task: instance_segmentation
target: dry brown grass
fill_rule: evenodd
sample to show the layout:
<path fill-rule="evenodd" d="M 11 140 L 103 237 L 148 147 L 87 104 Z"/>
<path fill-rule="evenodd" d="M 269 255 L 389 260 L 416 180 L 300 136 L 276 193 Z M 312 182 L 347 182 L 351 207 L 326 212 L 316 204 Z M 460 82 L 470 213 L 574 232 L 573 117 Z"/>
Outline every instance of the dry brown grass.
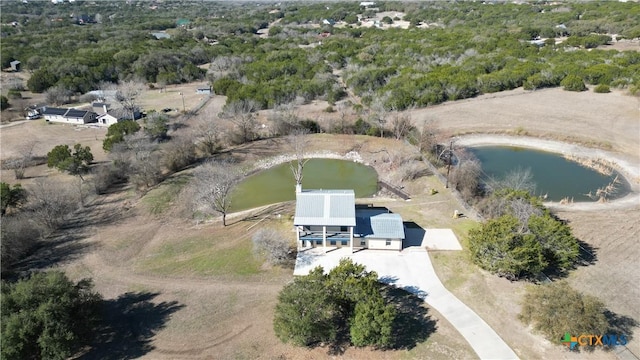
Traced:
<path fill-rule="evenodd" d="M 183 305 L 151 339 L 154 349 L 145 356 L 152 359 L 248 358 L 327 358 L 326 349 L 299 349 L 280 343 L 273 333 L 271 321 L 278 291 L 291 277 L 291 269 L 261 267 L 258 273 L 247 275 L 210 272 L 190 272 L 185 268 L 174 274 L 157 274 L 143 263 L 161 252 L 166 245 L 179 244 L 183 239 L 199 239 L 203 242 L 230 241 L 226 245 L 233 247 L 246 238 L 246 221 L 224 229 L 216 222 L 196 227 L 190 220 L 176 218 L 173 211 L 151 216 L 133 192 L 125 191 L 100 198 L 105 204 L 100 210 L 106 215 L 117 211 L 123 219 L 115 224 L 93 225 L 83 241 L 92 245 L 82 256 L 64 266 L 73 277 L 91 276 L 95 281 L 97 289 L 107 298 L 114 298 L 128 291 L 159 292 L 153 302 L 174 301 Z M 531 135 L 564 139 L 612 148 L 638 161 L 639 125 L 637 121 L 638 99 L 615 92 L 610 94 L 572 93 L 552 89 L 530 93 L 519 90 L 413 111 L 411 115 L 414 121 L 430 118 L 436 119 L 442 128 L 453 133 L 476 132 L 526 132 Z M 600 213 L 569 211 L 560 213 L 561 217 L 569 220 L 578 238 L 599 249 L 595 265 L 578 269 L 568 278 L 574 287 L 602 298 L 611 309 L 621 314 L 639 317 L 634 302 L 638 297 L 638 269 L 634 265 L 640 215 L 637 208 L 629 211 L 604 211 Z M 447 287 L 488 322 L 522 358 L 574 358 L 581 356 L 596 358 L 614 356 L 608 353 L 572 354 L 532 333 L 516 320 L 523 284 L 511 283 L 480 271 L 469 262 L 464 252 L 440 252 L 431 254 L 436 270 Z M 451 215 L 459 206 L 437 180 L 430 177 L 402 184 L 413 197 L 411 202 L 382 198 L 362 200 L 386 206 L 402 215 L 404 219 L 429 227 L 452 227 L 462 239 L 474 222 L 468 219 L 452 220 Z M 2 159 L 9 157 L 16 146 L 30 137 L 38 140 L 37 153 L 44 155 L 56 144 L 80 142 L 91 147 L 98 161 L 105 158 L 101 150 L 102 139 L 94 129 L 77 130 L 72 126 L 42 124 L 37 121 L 5 128 L 0 133 Z M 475 356 L 449 324 L 431 309 L 430 315 L 438 320 L 438 331 L 411 351 L 376 352 L 366 349 L 347 349 L 344 358 L 466 358 Z M 368 163 L 386 171 L 393 167 L 384 160 L 390 150 L 412 152 L 394 140 L 354 136 L 316 135 L 309 140 L 309 149 L 321 149 L 343 154 L 356 149 Z M 286 148 L 281 140 L 267 140 L 235 148 L 229 153 L 239 160 L 249 162 L 282 153 Z M 194 91 L 187 99 L 187 88 L 145 96 L 146 106 L 181 108 L 182 98 L 174 92 L 184 90 L 186 107 L 200 100 Z M 325 104 L 318 103 L 301 108 L 304 117 L 330 123 L 337 114 L 324 113 Z M 199 116 L 186 120 L 189 126 L 200 116 L 212 117 L 222 109 L 224 97 L 214 97 Z M 65 176 L 41 166 L 27 169 L 27 176 Z M 12 174 L 2 171 L 2 180 L 12 182 Z M 435 195 L 428 195 L 431 187 L 440 191 Z M 637 340 L 629 345 L 637 349 Z"/>

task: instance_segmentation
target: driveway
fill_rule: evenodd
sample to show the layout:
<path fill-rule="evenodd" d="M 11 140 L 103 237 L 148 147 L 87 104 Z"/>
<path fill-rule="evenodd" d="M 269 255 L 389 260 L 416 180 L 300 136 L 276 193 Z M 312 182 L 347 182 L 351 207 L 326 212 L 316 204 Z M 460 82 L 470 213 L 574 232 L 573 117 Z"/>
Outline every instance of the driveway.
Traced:
<path fill-rule="evenodd" d="M 364 264 L 369 271 L 376 271 L 381 281 L 391 284 L 415 294 L 423 299 L 433 308 L 443 315 L 462 335 L 481 359 L 517 359 L 516 354 L 484 320 L 447 290 L 436 275 L 428 254 L 424 247 L 416 246 L 407 248 L 400 252 L 381 250 L 364 250 L 351 254 L 348 248 L 334 250 L 324 254 L 322 249 L 310 249 L 298 253 L 294 275 L 304 275 L 319 264 L 327 271 L 336 266 L 341 258 L 346 257 L 352 258 L 355 263 Z"/>

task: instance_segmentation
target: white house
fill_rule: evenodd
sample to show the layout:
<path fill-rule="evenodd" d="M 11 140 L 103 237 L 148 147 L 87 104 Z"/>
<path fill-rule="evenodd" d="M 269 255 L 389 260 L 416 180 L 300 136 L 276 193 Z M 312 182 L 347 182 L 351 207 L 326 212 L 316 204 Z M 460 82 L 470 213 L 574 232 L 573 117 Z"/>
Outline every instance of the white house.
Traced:
<path fill-rule="evenodd" d="M 42 113 L 46 121 L 51 122 L 57 122 L 73 124 L 85 124 L 95 122 L 97 114 L 92 111 L 88 111 L 69 108 L 62 108 L 44 107 Z"/>
<path fill-rule="evenodd" d="M 93 102 L 92 105 L 93 110 L 97 115 L 97 125 L 101 126 L 108 127 L 119 122 L 127 120 L 131 120 L 132 115 L 130 111 L 128 111 L 123 108 L 111 108 L 110 104 L 103 102 Z M 136 120 L 141 117 L 140 111 L 135 110 L 133 114 Z"/>
<path fill-rule="evenodd" d="M 359 207 L 355 206 L 355 194 L 353 190 L 305 190 L 297 189 L 296 194 L 296 207 L 294 219 L 297 243 L 301 248 L 316 247 L 321 247 L 326 251 L 331 248 L 348 247 L 353 251 L 353 249 L 377 249 L 402 250 L 403 242 L 405 237 L 403 221 L 399 214 L 392 214 L 385 208 Z"/>
<path fill-rule="evenodd" d="M 403 241 L 405 238 L 404 224 L 402 218 L 399 214 L 390 213 L 387 208 L 361 207 L 356 206 L 356 227 L 354 231 L 354 247 L 373 249 L 396 250 L 401 251 L 403 247 Z"/>
<path fill-rule="evenodd" d="M 328 246 L 350 246 L 353 250 L 353 231 L 356 224 L 355 215 L 355 194 L 353 190 L 301 190 L 296 192 L 296 207 L 294 221 L 296 229 L 298 244 L 304 247 L 312 247 L 321 246 L 326 250 Z"/>

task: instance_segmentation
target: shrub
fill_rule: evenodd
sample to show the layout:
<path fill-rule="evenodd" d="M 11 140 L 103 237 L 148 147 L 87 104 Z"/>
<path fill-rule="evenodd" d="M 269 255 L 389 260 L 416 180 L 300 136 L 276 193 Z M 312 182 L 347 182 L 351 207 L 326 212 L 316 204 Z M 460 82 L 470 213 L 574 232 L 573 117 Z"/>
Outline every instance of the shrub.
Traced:
<path fill-rule="evenodd" d="M 382 286 L 378 283 L 376 272 L 366 272 L 364 265 L 355 264 L 349 259 L 342 259 L 339 265 L 325 275 L 322 267 L 317 267 L 306 276 L 296 278 L 280 292 L 274 318 L 274 329 L 277 335 L 282 341 L 304 346 L 308 346 L 323 342 L 340 343 L 346 340 L 340 337 L 348 335 L 355 346 L 374 346 L 380 348 L 388 348 L 393 346 L 395 342 L 392 331 L 397 312 L 394 306 L 382 294 Z"/>
<path fill-rule="evenodd" d="M 116 144 L 124 141 L 126 135 L 130 135 L 135 133 L 140 130 L 139 124 L 135 121 L 122 121 L 112 125 L 108 128 L 106 136 L 103 142 L 103 149 L 106 151 L 111 151 L 112 147 Z"/>
<path fill-rule="evenodd" d="M 46 232 L 54 231 L 64 224 L 68 217 L 78 208 L 77 193 L 77 189 L 65 183 L 47 179 L 37 179 L 32 187 L 29 188 L 29 202 L 27 205 L 31 215 L 31 219 Z"/>
<path fill-rule="evenodd" d="M 336 340 L 337 327 L 335 322 L 336 314 L 335 306 L 330 295 L 326 290 L 325 284 L 326 280 L 322 268 L 317 268 L 308 275 L 303 277 L 296 277 L 293 282 L 285 286 L 278 296 L 278 303 L 275 310 L 274 329 L 277 337 L 284 342 L 289 342 L 299 346 L 309 346 L 321 342 L 327 342 Z"/>
<path fill-rule="evenodd" d="M 170 171 L 175 172 L 179 171 L 194 163 L 196 159 L 196 146 L 191 139 L 179 138 L 168 143 L 163 151 L 163 160 L 164 164 Z"/>
<path fill-rule="evenodd" d="M 567 332 L 571 334 L 603 334 L 607 332 L 609 325 L 605 312 L 604 304 L 595 297 L 584 295 L 570 287 L 566 281 L 555 283 L 529 287 L 523 297 L 522 310 L 518 318 L 527 325 L 531 324 L 535 330 L 541 332 L 549 340 L 555 343 L 560 343 L 561 336 Z"/>
<path fill-rule="evenodd" d="M 7 359 L 30 359 L 34 358 L 51 359 L 68 359 L 89 343 L 95 334 L 95 329 L 98 323 L 101 298 L 99 294 L 92 291 L 93 286 L 91 280 L 85 279 L 76 284 L 72 282 L 60 270 L 46 273 L 36 273 L 29 278 L 13 284 L 2 283 L 2 308 L 3 320 L 1 325 L 2 341 L 1 356 Z"/>
<path fill-rule="evenodd" d="M 608 93 L 610 92 L 610 88 L 608 85 L 604 84 L 600 84 L 595 87 L 594 92 L 599 93 Z"/>
<path fill-rule="evenodd" d="M 301 128 L 306 130 L 309 133 L 320 133 L 322 129 L 321 128 L 317 121 L 311 120 L 300 120 L 299 124 Z"/>
<path fill-rule="evenodd" d="M 99 195 L 101 194 L 105 194 L 112 185 L 118 181 L 118 177 L 115 168 L 110 164 L 96 166 L 92 171 L 93 175 L 93 182 L 95 193 Z"/>
<path fill-rule="evenodd" d="M 469 233 L 469 247 L 473 261 L 484 269 L 512 280 L 518 279 L 524 276 L 537 274 L 547 266 L 543 255 L 542 248 L 531 234 L 524 234 L 520 232 L 520 224 L 516 218 L 508 214 L 499 218 L 490 220 L 480 228 L 472 229 Z"/>
<path fill-rule="evenodd" d="M 8 93 L 8 97 L 12 99 L 21 99 L 22 97 L 21 91 L 17 89 L 9 89 Z"/>
<path fill-rule="evenodd" d="M 485 216 L 496 217 L 469 233 L 469 246 L 473 261 L 484 269 L 512 279 L 535 275 L 542 271 L 564 272 L 574 265 L 579 255 L 579 242 L 572 234 L 569 226 L 551 216 L 541 204 L 539 199 L 530 195 L 526 190 L 518 190 L 503 189 L 497 191 L 488 199 L 481 204 L 481 211 Z"/>
<path fill-rule="evenodd" d="M 40 237 L 40 233 L 30 220 L 30 214 L 22 212 L 11 216 L 2 216 L 2 225 L 0 228 L 2 241 L 0 243 L 1 248 L 0 250 L 1 258 L 0 263 L 3 272 L 11 268 L 12 265 L 23 258 L 36 244 Z"/>
<path fill-rule="evenodd" d="M 4 110 L 10 107 L 10 104 L 7 97 L 3 95 L 0 95 L 0 109 L 3 110 Z"/>
<path fill-rule="evenodd" d="M 569 91 L 574 91 L 578 92 L 587 90 L 587 88 L 582 78 L 576 75 L 567 75 L 560 83 L 564 90 Z"/>
<path fill-rule="evenodd" d="M 329 106 L 323 110 L 328 113 L 333 113 L 337 111 L 332 107 L 334 106 Z"/>
<path fill-rule="evenodd" d="M 258 255 L 265 256 L 268 262 L 273 265 L 277 265 L 282 264 L 288 261 L 292 252 L 290 241 L 288 241 L 286 236 L 273 229 L 267 228 L 261 228 L 252 236 L 254 253 Z"/>
<path fill-rule="evenodd" d="M 22 188 L 20 184 L 16 184 L 12 187 L 8 184 L 4 182 L 0 182 L 0 197 L 1 203 L 0 214 L 5 216 L 6 210 L 10 207 L 16 207 L 22 204 L 26 199 L 26 191 Z"/>

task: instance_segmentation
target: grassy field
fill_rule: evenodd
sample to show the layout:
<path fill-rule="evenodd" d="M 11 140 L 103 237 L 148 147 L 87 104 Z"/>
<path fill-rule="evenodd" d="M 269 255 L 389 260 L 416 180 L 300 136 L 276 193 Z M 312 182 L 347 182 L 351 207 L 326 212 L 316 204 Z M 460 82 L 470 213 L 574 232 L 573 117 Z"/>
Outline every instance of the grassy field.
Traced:
<path fill-rule="evenodd" d="M 164 181 L 158 186 L 152 189 L 146 194 L 142 200 L 144 205 L 149 213 L 155 215 L 159 215 L 169 210 L 177 199 L 183 188 L 191 179 L 191 175 L 184 172 L 179 174 L 172 176 Z"/>
<path fill-rule="evenodd" d="M 294 209 L 291 204 L 230 216 L 230 227 L 222 227 L 217 218 L 198 224 L 184 214 L 181 195 L 190 175 L 184 173 L 172 177 L 140 198 L 130 189 L 100 198 L 101 205 L 84 208 L 86 216 L 119 214 L 119 221 L 93 224 L 84 232 L 80 242 L 87 245 L 81 253 L 60 264 L 73 278 L 92 277 L 98 291 L 109 300 L 143 298 L 130 309 L 140 335 L 133 343 L 120 338 L 130 351 L 129 358 L 170 359 L 234 358 L 245 359 L 323 359 L 327 357 L 327 348 L 304 349 L 282 344 L 274 335 L 271 322 L 278 292 L 292 277 L 290 268 L 270 267 L 251 253 L 251 235 L 261 226 L 274 226 L 293 238 L 289 221 Z M 533 134 L 542 137 L 548 132 L 557 132 L 556 139 L 566 134 L 587 144 L 597 133 L 599 141 L 613 143 L 613 148 L 630 156 L 637 147 L 637 108 L 635 100 L 617 93 L 602 96 L 591 93 L 569 94 L 557 88 L 529 94 L 519 90 L 410 112 L 416 122 L 430 115 L 456 134 L 468 131 L 504 132 L 516 127 L 529 131 L 533 122 L 546 131 Z M 593 265 L 579 269 L 568 278 L 576 288 L 604 299 L 612 310 L 637 317 L 637 259 L 638 209 L 592 213 L 567 210 L 559 215 L 568 220 L 579 238 L 598 248 L 598 261 Z M 517 321 L 524 284 L 510 282 L 481 271 L 470 262 L 466 252 L 430 252 L 436 272 L 446 286 L 491 325 L 522 358 L 613 358 L 613 353 L 568 353 L 561 347 L 553 345 Z M 358 201 L 384 206 L 425 228 L 452 228 L 464 244 L 466 234 L 476 223 L 469 218 L 453 219 L 452 213 L 462 208 L 434 176 L 401 183 L 413 199 L 407 202 L 391 198 L 386 194 Z M 30 122 L 2 129 L 2 157 L 9 156 L 28 137 L 38 141 L 37 154 L 44 154 L 57 144 L 78 142 L 95 147 L 96 161 L 107 160 L 101 149 L 103 131 Z M 449 323 L 432 309 L 427 312 L 437 325 L 437 331 L 411 349 L 381 352 L 368 349 L 346 348 L 343 358 L 397 359 L 432 358 L 475 358 L 474 354 Z M 395 156 L 410 149 L 395 140 L 359 136 L 319 134 L 308 139 L 308 151 L 326 150 L 342 154 L 357 150 L 367 163 L 374 164 L 384 180 L 393 178 Z M 282 139 L 270 139 L 236 147 L 227 153 L 238 161 L 248 163 L 282 154 L 287 151 Z M 148 106 L 182 107 L 182 99 L 173 90 L 167 94 L 148 94 Z M 218 113 L 224 101 L 224 97 L 215 97 L 200 114 L 184 121 L 187 129 L 200 117 Z M 309 118 L 317 118 L 320 123 L 329 123 L 333 115 L 312 109 L 325 107 L 310 104 L 311 111 L 300 109 Z M 28 169 L 25 187 L 37 177 L 57 174 L 42 166 Z M 606 132 L 599 131 L 608 124 L 599 116 L 605 106 L 617 120 Z M 185 90 L 185 104 L 187 108 L 201 99 Z M 585 128 L 576 128 L 573 119 L 584 112 Z M 544 115 L 558 109 L 562 108 L 562 116 Z M 2 178 L 11 180 L 11 174 L 3 170 Z M 553 106 L 536 106 L 550 101 Z M 430 196 L 430 189 L 436 189 L 438 193 Z"/>
<path fill-rule="evenodd" d="M 209 236 L 185 238 L 181 238 L 178 242 L 165 244 L 153 250 L 141 264 L 140 271 L 149 272 L 161 275 L 194 275 L 198 276 L 217 275 L 239 275 L 243 276 L 257 274 L 260 269 L 261 262 L 253 257 L 251 239 L 246 235 L 234 239 L 235 231 L 230 229 L 230 234 L 225 234 L 214 239 Z"/>

